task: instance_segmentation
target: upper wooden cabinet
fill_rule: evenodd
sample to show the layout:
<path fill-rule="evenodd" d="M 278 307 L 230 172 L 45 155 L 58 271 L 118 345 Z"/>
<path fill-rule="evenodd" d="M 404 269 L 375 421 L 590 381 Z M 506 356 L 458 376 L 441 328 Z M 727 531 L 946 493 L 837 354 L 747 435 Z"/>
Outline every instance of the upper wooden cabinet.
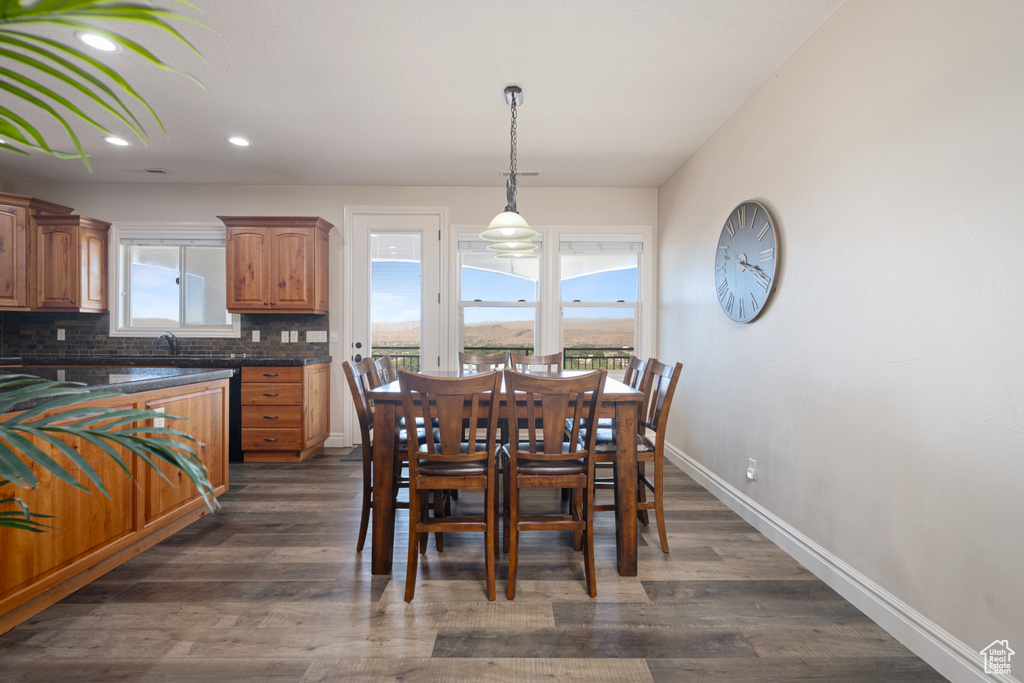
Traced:
<path fill-rule="evenodd" d="M 226 226 L 227 308 L 230 312 L 265 313 L 310 313 L 325 314 L 328 310 L 328 258 L 329 232 L 333 225 L 319 217 L 253 217 L 219 216 Z"/>
<path fill-rule="evenodd" d="M 38 297 L 36 307 L 42 310 L 101 312 L 107 310 L 107 234 L 111 224 L 84 216 L 37 216 L 37 240 L 36 253 Z"/>
<path fill-rule="evenodd" d="M 0 193 L 0 310 L 30 310 L 37 307 L 38 273 L 36 254 L 37 218 L 45 216 L 65 216 L 71 214 L 72 208 L 26 196 Z"/>

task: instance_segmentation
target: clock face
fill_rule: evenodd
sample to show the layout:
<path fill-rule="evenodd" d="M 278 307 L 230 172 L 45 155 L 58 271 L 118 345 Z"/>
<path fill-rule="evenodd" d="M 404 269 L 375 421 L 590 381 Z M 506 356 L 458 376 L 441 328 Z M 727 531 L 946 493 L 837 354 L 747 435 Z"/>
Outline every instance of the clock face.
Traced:
<path fill-rule="evenodd" d="M 729 216 L 722 230 L 717 248 L 715 267 L 716 292 L 723 310 L 732 320 L 745 323 L 754 320 L 763 310 L 775 288 L 779 249 L 774 222 L 765 207 L 755 201 L 747 201 L 736 207 Z"/>

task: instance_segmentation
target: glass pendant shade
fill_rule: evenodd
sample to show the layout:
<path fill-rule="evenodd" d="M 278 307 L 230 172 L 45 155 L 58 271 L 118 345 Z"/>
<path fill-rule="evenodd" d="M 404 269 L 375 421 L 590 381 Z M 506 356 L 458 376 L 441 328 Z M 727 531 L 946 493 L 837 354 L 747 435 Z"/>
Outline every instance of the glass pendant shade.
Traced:
<path fill-rule="evenodd" d="M 528 240 L 538 235 L 537 231 L 533 230 L 517 212 L 511 211 L 504 211 L 495 217 L 484 232 L 479 235 L 481 239 L 489 241 L 517 241 Z"/>
<path fill-rule="evenodd" d="M 534 251 L 508 251 L 504 252 L 498 252 L 496 255 L 497 258 L 518 259 L 539 258 L 539 254 Z"/>
<path fill-rule="evenodd" d="M 500 252 L 517 252 L 534 251 L 537 245 L 533 242 L 528 240 L 511 240 L 507 241 L 493 242 L 486 246 L 488 250 Z"/>

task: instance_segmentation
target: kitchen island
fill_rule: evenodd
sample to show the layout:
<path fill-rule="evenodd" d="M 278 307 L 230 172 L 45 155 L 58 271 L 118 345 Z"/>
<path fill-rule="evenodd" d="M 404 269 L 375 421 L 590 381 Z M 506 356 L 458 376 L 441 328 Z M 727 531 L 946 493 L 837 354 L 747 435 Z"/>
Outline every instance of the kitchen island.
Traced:
<path fill-rule="evenodd" d="M 56 528 L 40 533 L 2 528 L 0 536 L 0 634 L 9 629 L 210 512 L 187 477 L 168 465 L 159 465 L 171 484 L 133 455 L 125 458 L 131 477 L 97 447 L 81 440 L 69 438 L 67 442 L 88 460 L 102 480 L 111 497 L 76 490 L 33 465 L 40 484 L 34 491 L 7 485 L 0 487 L 0 498 L 21 498 L 35 512 L 54 516 L 49 523 Z M 228 489 L 228 450 L 227 433 L 231 369 L 116 367 L 81 367 L 29 366 L 0 368 L 0 374 L 27 374 L 57 381 L 82 382 L 89 391 L 117 391 L 123 395 L 101 398 L 87 404 L 105 407 L 156 409 L 189 421 L 167 420 L 166 426 L 188 433 L 199 443 L 193 445 L 205 467 L 216 497 Z M 41 449 L 62 464 L 69 464 L 52 446 L 39 443 Z M 0 414 L 0 423 L 17 413 Z"/>

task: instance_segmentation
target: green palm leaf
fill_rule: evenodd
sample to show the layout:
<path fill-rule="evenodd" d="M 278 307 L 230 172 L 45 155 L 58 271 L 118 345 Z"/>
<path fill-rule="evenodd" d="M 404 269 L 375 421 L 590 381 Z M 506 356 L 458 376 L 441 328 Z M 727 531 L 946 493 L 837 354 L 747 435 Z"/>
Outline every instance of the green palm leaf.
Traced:
<path fill-rule="evenodd" d="M 124 395 L 116 392 L 92 392 L 72 383 L 48 381 L 28 375 L 2 375 L 0 379 L 0 491 L 6 486 L 34 489 L 40 483 L 31 466 L 40 468 L 68 485 L 92 493 L 90 486 L 109 498 L 109 494 L 95 469 L 67 440 L 76 438 L 85 441 L 112 459 L 130 476 L 130 471 L 118 450 L 135 455 L 170 483 L 158 464 L 165 463 L 183 472 L 195 487 L 210 510 L 219 507 L 205 469 L 194 447 L 195 439 L 183 431 L 167 427 L 139 426 L 141 422 L 160 418 L 179 421 L 183 418 L 148 409 L 122 409 L 80 405 L 86 402 Z M 8 495 L 0 499 L 0 526 L 40 532 L 50 527 L 38 522 L 47 516 L 32 513 L 21 499 Z M 50 454 L 39 447 L 40 442 L 53 448 Z M 9 412 L 26 404 L 30 406 L 18 413 Z"/>
<path fill-rule="evenodd" d="M 122 92 L 144 107 L 166 135 L 165 128 L 154 110 L 121 75 L 81 50 L 32 33 L 42 28 L 57 27 L 71 31 L 85 31 L 104 36 L 158 69 L 180 73 L 138 42 L 105 26 L 120 24 L 166 33 L 198 55 L 196 48 L 169 21 L 179 21 L 206 27 L 191 17 L 147 3 L 112 0 L 41 0 L 25 8 L 23 0 L 0 0 L 0 92 L 4 93 L 5 106 L 0 108 L 0 133 L 4 141 L 0 149 L 18 153 L 40 152 L 60 158 L 79 158 L 91 172 L 91 166 L 75 124 L 84 123 L 111 135 L 110 126 L 87 113 L 81 104 L 98 106 L 112 122 L 126 127 L 143 142 L 147 142 L 146 133 L 138 118 L 117 93 Z M 40 132 L 39 116 L 61 126 L 76 152 L 58 151 Z M 54 88 L 58 86 L 70 89 L 82 99 L 77 104 Z M 170 4 L 197 8 L 186 0 L 165 0 Z"/>

